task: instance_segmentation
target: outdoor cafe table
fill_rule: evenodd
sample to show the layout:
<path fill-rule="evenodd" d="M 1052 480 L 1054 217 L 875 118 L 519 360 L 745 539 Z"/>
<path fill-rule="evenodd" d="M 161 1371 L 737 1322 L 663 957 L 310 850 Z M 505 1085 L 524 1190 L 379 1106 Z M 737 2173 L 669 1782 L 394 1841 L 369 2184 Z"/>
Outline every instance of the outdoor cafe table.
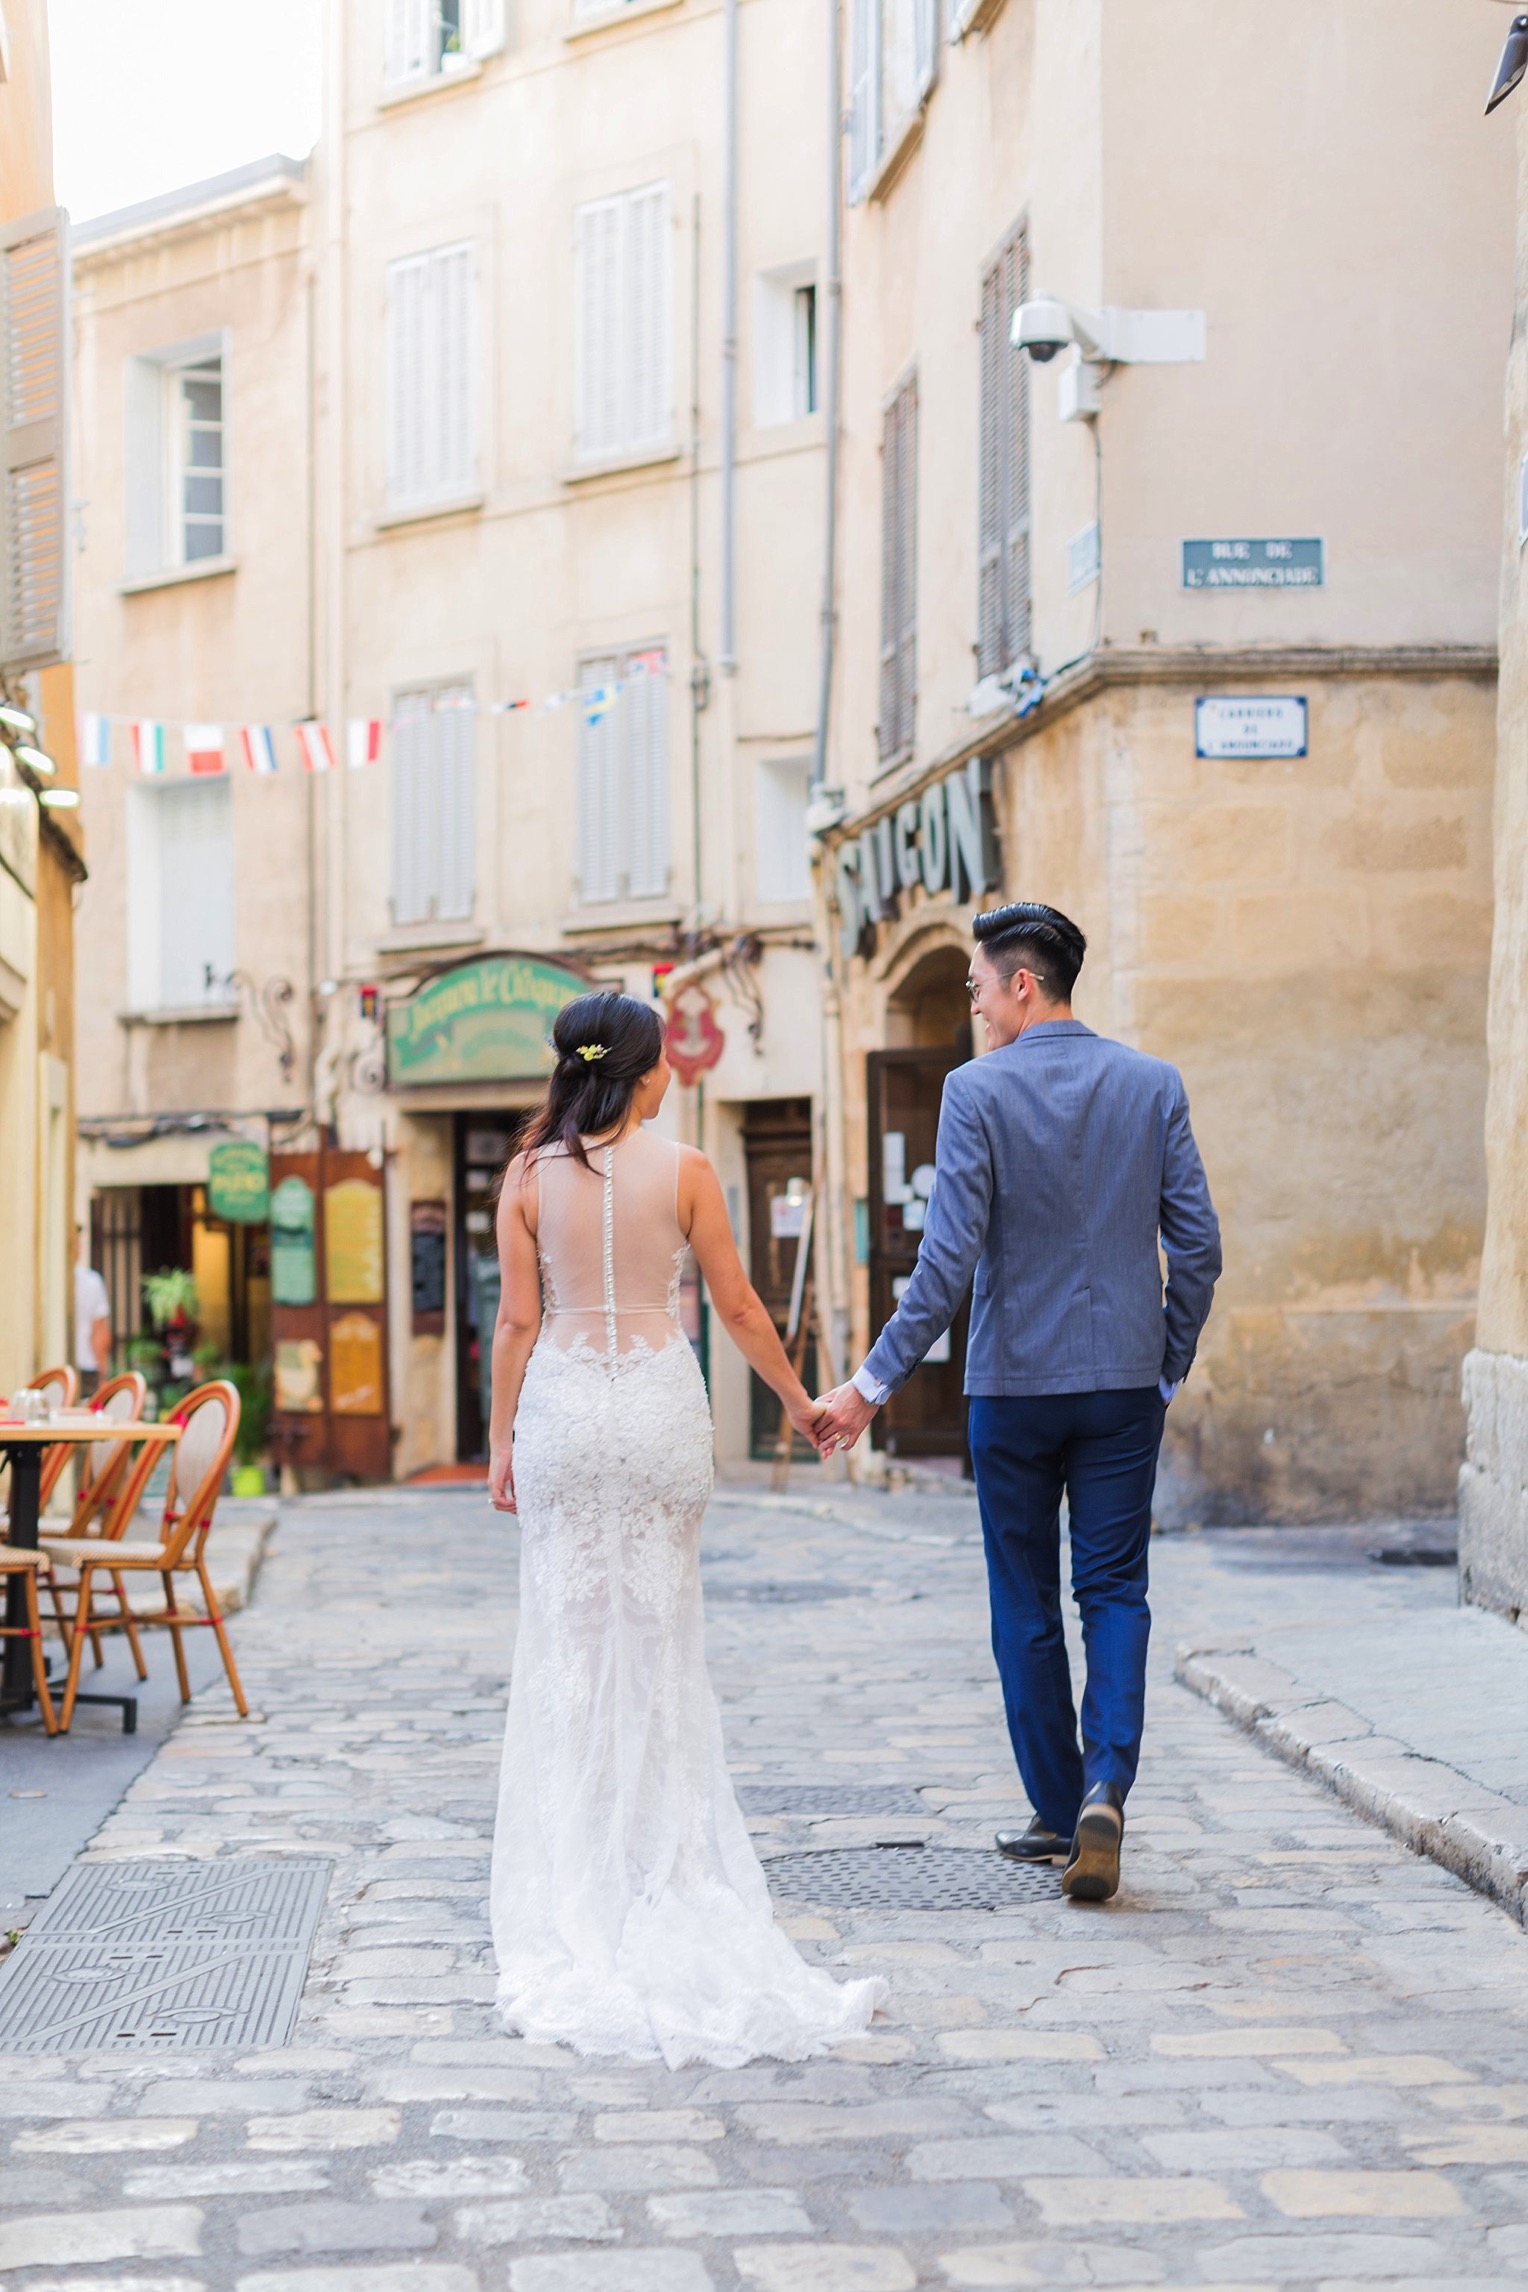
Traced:
<path fill-rule="evenodd" d="M 27 1424 L 0 1419 L 0 1450 L 12 1467 L 7 1541 L 16 1548 L 36 1550 L 39 1543 L 40 1489 L 43 1454 L 48 1447 L 59 1444 L 88 1447 L 104 1440 L 132 1440 L 168 1446 L 180 1440 L 181 1425 L 112 1418 L 101 1412 L 80 1411 L 53 1423 Z M 0 1675 L 0 1713 L 30 1710 L 35 1699 L 27 1639 L 7 1638 Z M 21 1577 L 12 1574 L 8 1582 L 6 1623 L 25 1632 L 25 1593 Z M 124 1733 L 136 1732 L 136 1697 L 79 1695 L 76 1701 L 121 1705 Z"/>

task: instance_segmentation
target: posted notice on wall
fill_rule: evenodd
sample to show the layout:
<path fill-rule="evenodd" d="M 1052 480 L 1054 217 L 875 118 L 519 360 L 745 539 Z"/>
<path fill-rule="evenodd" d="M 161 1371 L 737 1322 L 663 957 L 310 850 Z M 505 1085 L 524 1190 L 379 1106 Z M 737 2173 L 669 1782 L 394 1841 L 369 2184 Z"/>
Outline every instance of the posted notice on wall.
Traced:
<path fill-rule="evenodd" d="M 1195 701 L 1195 748 L 1197 757 L 1211 759 L 1281 759 L 1306 757 L 1308 750 L 1308 711 L 1305 697 L 1203 696 Z"/>

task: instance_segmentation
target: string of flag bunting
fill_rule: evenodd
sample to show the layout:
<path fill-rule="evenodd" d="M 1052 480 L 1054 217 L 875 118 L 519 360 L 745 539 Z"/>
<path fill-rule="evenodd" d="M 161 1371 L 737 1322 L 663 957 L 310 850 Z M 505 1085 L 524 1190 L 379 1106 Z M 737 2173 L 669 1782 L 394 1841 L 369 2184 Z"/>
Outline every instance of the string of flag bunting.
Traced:
<path fill-rule="evenodd" d="M 277 733 L 288 731 L 295 742 L 299 765 L 310 774 L 325 774 L 337 768 L 336 742 L 327 723 L 312 717 L 284 727 L 259 723 L 232 724 L 124 716 L 84 710 L 78 718 L 78 752 L 82 766 L 106 770 L 113 763 L 113 728 L 126 728 L 132 765 L 140 776 L 159 777 L 167 775 L 167 733 L 176 733 L 184 752 L 186 770 L 193 776 L 218 776 L 238 765 L 260 776 L 278 772 Z M 556 691 L 537 702 L 527 697 L 480 704 L 468 694 L 434 696 L 433 710 L 497 716 L 578 708 L 586 724 L 599 725 L 618 707 L 624 688 L 669 674 L 664 653 L 657 651 L 628 659 L 625 675 L 608 683 Z M 344 725 L 343 751 L 346 768 L 361 771 L 381 760 L 385 733 L 395 733 L 401 723 L 418 721 L 415 709 L 390 718 L 347 718 Z"/>

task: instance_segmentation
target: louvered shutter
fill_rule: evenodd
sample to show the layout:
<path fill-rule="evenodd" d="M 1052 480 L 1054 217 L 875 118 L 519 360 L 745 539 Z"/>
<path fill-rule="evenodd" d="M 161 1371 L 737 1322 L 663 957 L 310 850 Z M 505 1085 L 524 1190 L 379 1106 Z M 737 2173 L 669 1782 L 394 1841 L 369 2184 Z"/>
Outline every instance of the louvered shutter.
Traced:
<path fill-rule="evenodd" d="M 576 452 L 580 460 L 596 459 L 619 450 L 621 435 L 622 359 L 622 257 L 624 222 L 621 199 L 610 198 L 581 205 L 575 212 L 575 407 Z"/>
<path fill-rule="evenodd" d="M 850 36 L 849 199 L 856 204 L 866 196 L 879 159 L 879 96 L 880 0 L 852 0 Z"/>
<path fill-rule="evenodd" d="M 475 251 L 470 244 L 439 251 L 432 259 L 431 345 L 436 362 L 436 451 L 431 490 L 444 498 L 470 492 L 476 479 L 474 319 L 475 289 Z"/>
<path fill-rule="evenodd" d="M 916 672 L 915 511 L 916 457 L 916 383 L 910 379 L 898 392 L 885 415 L 882 457 L 882 587 L 879 751 L 884 758 L 895 755 L 912 746 Z"/>
<path fill-rule="evenodd" d="M 978 444 L 978 595 L 977 670 L 979 678 L 998 673 L 1008 665 L 1004 607 L 1004 511 L 1002 470 L 1003 384 L 1004 364 L 1001 337 L 1004 298 L 1001 262 L 988 273 L 981 290 Z"/>
<path fill-rule="evenodd" d="M 622 760 L 627 838 L 624 869 L 627 893 L 632 898 L 661 896 L 668 890 L 670 855 L 670 775 L 667 678 L 661 652 L 644 656 L 640 673 L 633 674 L 634 662 L 624 664 L 618 711 L 623 726 Z"/>
<path fill-rule="evenodd" d="M 1032 634 L 1030 452 L 1030 359 L 1011 345 L 1012 317 L 1028 296 L 1027 236 L 1019 231 L 1010 241 L 1004 257 L 1005 294 L 1000 339 L 1006 378 L 1005 404 L 1009 442 L 1006 523 L 1005 601 L 1008 645 L 1006 667 L 1029 654 Z"/>
<path fill-rule="evenodd" d="M 981 329 L 979 521 L 978 675 L 1002 674 L 1027 652 L 1030 640 L 1030 536 L 1028 359 L 1011 347 L 1011 321 L 1027 290 L 1027 249 L 1023 232 L 1013 234 L 983 284 Z"/>
<path fill-rule="evenodd" d="M 672 242 L 669 185 L 665 182 L 645 187 L 625 197 L 622 268 L 625 311 L 622 350 L 626 403 L 621 446 L 631 452 L 668 444 L 672 433 Z"/>
<path fill-rule="evenodd" d="M 432 725 L 433 807 L 436 818 L 436 877 L 430 887 L 430 912 L 435 919 L 466 920 L 473 914 L 475 891 L 475 715 L 470 688 L 456 686 L 437 693 Z"/>
<path fill-rule="evenodd" d="M 938 69 L 938 0 L 911 0 L 914 20 L 913 25 L 914 67 L 915 72 L 914 103 L 921 103 L 933 85 Z"/>
<path fill-rule="evenodd" d="M 434 841 L 428 799 L 428 768 L 433 726 L 428 693 L 400 694 L 395 704 L 390 746 L 392 919 L 397 926 L 427 921 Z"/>
<path fill-rule="evenodd" d="M 505 0 L 463 0 L 462 13 L 463 48 L 471 58 L 481 61 L 503 49 L 505 43 Z"/>
<path fill-rule="evenodd" d="M 390 409 L 389 496 L 398 507 L 457 497 L 472 490 L 476 476 L 475 403 L 475 253 L 470 243 L 396 261 L 388 267 L 388 310 Z"/>
<path fill-rule="evenodd" d="M 428 261 L 423 256 L 393 262 L 388 269 L 388 339 L 390 412 L 389 495 L 396 505 L 417 499 L 423 489 L 427 427 L 425 337 Z"/>
<path fill-rule="evenodd" d="M 389 9 L 385 80 L 389 87 L 400 86 L 425 76 L 434 68 L 436 57 L 432 52 L 437 0 L 388 0 Z"/>
<path fill-rule="evenodd" d="M 158 833 L 158 877 L 161 908 L 159 1006 L 181 1010 L 228 999 L 227 977 L 234 967 L 234 892 L 231 789 L 226 779 L 173 785 L 146 794 Z"/>
<path fill-rule="evenodd" d="M 626 839 L 620 754 L 620 721 L 617 707 L 604 707 L 594 696 L 611 690 L 619 675 L 619 661 L 611 656 L 584 661 L 581 668 L 578 743 L 579 876 L 580 898 L 587 904 L 619 898 Z"/>
<path fill-rule="evenodd" d="M 69 567 L 67 541 L 68 290 L 67 219 L 62 209 L 50 209 L 0 227 L 0 384 L 3 388 L 3 487 L 0 491 L 0 666 L 36 669 L 66 657 L 68 646 Z"/>

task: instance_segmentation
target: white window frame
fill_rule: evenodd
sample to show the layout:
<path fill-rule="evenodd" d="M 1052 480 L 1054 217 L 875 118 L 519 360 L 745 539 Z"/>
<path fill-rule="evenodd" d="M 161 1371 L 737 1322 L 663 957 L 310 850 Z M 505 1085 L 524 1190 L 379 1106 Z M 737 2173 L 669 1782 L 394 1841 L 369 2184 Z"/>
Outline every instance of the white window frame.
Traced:
<path fill-rule="evenodd" d="M 812 259 L 775 267 L 756 274 L 753 302 L 753 426 L 766 427 L 809 417 L 818 410 L 821 363 L 821 334 L 817 264 Z M 811 298 L 812 312 L 810 331 L 806 325 L 803 304 Z"/>
<path fill-rule="evenodd" d="M 163 477 L 165 485 L 164 530 L 168 538 L 167 562 L 177 568 L 197 565 L 227 555 L 228 476 L 227 471 L 228 406 L 227 385 L 220 351 L 206 357 L 168 363 L 163 371 Z M 218 465 L 219 505 L 216 520 L 219 548 L 192 556 L 188 547 L 192 524 L 213 524 L 210 515 L 189 510 L 182 492 L 196 465 L 190 463 L 187 451 L 187 432 L 190 426 L 185 384 L 189 378 L 206 376 L 216 366 L 220 408 L 217 423 L 221 459 Z"/>
<path fill-rule="evenodd" d="M 393 259 L 386 268 L 387 437 L 387 515 L 401 519 L 479 500 L 479 350 L 478 269 L 476 243 L 467 239 Z M 452 342 L 453 296 L 465 295 L 461 339 Z M 411 353 L 407 339 L 411 309 L 419 314 L 420 335 Z M 419 361 L 409 380 L 411 357 Z"/>
<path fill-rule="evenodd" d="M 674 212 L 671 182 L 651 181 L 604 198 L 581 203 L 574 209 L 574 464 L 584 470 L 668 458 L 674 451 Z"/>
<path fill-rule="evenodd" d="M 231 334 L 226 328 L 130 355 L 125 364 L 124 438 L 126 575 L 125 588 L 228 571 L 232 563 L 233 451 Z M 215 360 L 220 365 L 222 458 L 222 549 L 214 555 L 189 560 L 185 553 L 185 519 L 177 498 L 181 472 L 177 435 L 180 377 Z"/>
<path fill-rule="evenodd" d="M 876 197 L 920 125 L 939 71 L 939 0 L 850 0 L 848 186 L 851 205 Z"/>
<path fill-rule="evenodd" d="M 138 1016 L 171 1011 L 228 1011 L 235 1003 L 227 981 L 235 965 L 235 874 L 231 784 L 227 777 L 143 781 L 128 790 L 127 841 L 127 1007 Z M 189 882 L 171 881 L 165 847 L 171 812 L 177 807 L 221 813 L 222 845 L 211 864 L 204 849 Z M 171 904 L 182 917 L 190 899 L 201 905 L 200 954 L 183 978 L 168 977 Z"/>
<path fill-rule="evenodd" d="M 811 876 L 806 822 L 809 797 L 811 760 L 808 754 L 758 759 L 755 766 L 754 811 L 755 895 L 760 905 L 803 905 L 811 898 Z"/>
<path fill-rule="evenodd" d="M 578 902 L 585 909 L 665 898 L 670 892 L 672 868 L 671 829 L 672 732 L 669 705 L 670 652 L 665 639 L 585 655 L 579 661 L 578 738 Z"/>
<path fill-rule="evenodd" d="M 391 99 L 474 76 L 489 58 L 506 46 L 506 0 L 384 0 L 384 96 Z"/>

